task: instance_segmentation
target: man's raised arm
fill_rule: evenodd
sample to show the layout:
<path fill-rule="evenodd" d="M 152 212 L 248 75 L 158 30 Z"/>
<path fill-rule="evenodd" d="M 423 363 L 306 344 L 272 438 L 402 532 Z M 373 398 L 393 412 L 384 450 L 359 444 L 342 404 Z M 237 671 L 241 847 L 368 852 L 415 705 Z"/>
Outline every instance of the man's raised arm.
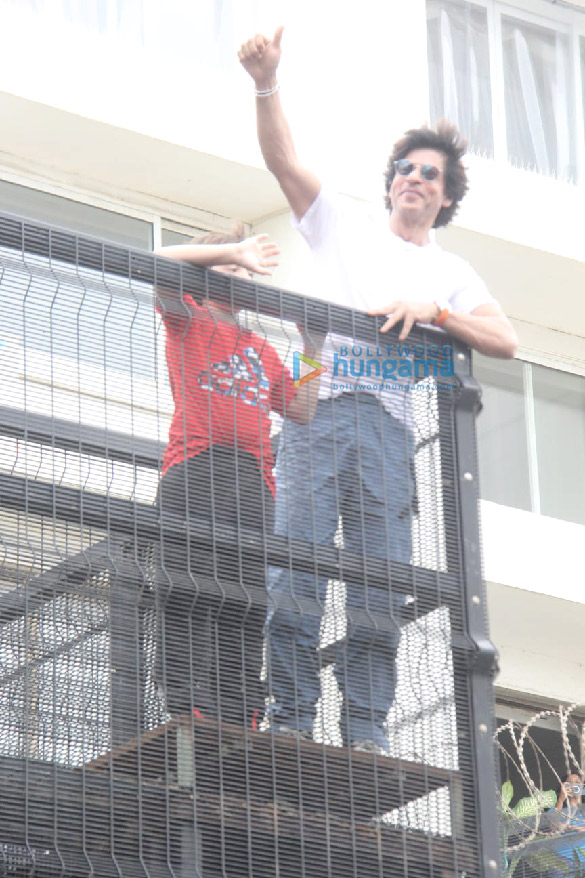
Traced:
<path fill-rule="evenodd" d="M 259 34 L 243 44 L 238 53 L 239 61 L 254 81 L 256 91 L 257 125 L 259 143 L 267 167 L 277 179 L 295 215 L 299 219 L 305 214 L 319 193 L 321 186 L 319 179 L 299 163 L 289 126 L 283 112 L 278 92 L 277 69 L 280 61 L 283 27 L 279 27 L 271 40 Z"/>

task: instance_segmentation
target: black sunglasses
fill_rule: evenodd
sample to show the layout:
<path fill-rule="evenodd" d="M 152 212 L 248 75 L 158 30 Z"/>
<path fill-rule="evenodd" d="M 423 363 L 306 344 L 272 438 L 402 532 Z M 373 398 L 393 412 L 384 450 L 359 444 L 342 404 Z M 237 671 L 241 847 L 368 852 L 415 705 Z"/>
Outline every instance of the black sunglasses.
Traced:
<path fill-rule="evenodd" d="M 433 181 L 438 178 L 442 171 L 433 165 L 429 164 L 421 164 L 412 162 L 405 158 L 394 160 L 393 164 L 397 173 L 403 176 L 407 176 L 411 174 L 415 167 L 419 167 L 421 177 L 427 181 Z"/>

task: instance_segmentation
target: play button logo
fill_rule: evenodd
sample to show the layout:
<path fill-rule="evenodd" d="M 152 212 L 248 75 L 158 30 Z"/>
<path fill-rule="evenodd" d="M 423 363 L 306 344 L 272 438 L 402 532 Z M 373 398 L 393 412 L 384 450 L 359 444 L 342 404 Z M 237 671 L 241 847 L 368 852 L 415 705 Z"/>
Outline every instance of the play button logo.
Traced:
<path fill-rule="evenodd" d="M 327 371 L 327 367 L 303 354 L 296 351 L 293 354 L 293 379 L 295 387 L 299 387 Z M 302 369 L 301 364 L 311 368 L 311 371 L 306 372 L 306 369 Z"/>

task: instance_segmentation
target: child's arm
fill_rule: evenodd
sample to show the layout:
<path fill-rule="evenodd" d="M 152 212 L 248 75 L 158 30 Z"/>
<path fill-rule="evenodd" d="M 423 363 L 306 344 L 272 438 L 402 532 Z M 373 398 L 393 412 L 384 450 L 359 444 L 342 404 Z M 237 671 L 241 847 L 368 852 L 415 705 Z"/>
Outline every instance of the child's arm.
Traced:
<path fill-rule="evenodd" d="M 257 274 L 266 275 L 272 274 L 272 268 L 278 265 L 278 256 L 280 252 L 276 244 L 267 240 L 268 234 L 261 234 L 236 243 L 216 244 L 195 244 L 173 245 L 162 247 L 154 251 L 155 255 L 167 258 L 180 260 L 203 266 L 237 265 Z"/>
<path fill-rule="evenodd" d="M 309 423 L 314 416 L 318 399 L 320 380 L 319 375 L 299 387 L 295 395 L 288 405 L 286 411 L 286 416 L 295 422 L 301 424 Z M 304 344 L 303 354 L 312 359 L 318 359 L 321 355 L 321 350 L 325 334 L 314 331 L 308 332 L 305 328 L 299 326 Z"/>

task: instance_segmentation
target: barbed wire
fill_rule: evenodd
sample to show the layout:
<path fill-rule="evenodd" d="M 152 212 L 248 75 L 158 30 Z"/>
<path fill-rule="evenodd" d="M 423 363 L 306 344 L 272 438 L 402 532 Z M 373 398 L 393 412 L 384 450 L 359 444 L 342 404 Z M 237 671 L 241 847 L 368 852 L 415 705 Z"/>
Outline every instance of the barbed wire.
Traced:
<path fill-rule="evenodd" d="M 580 718 L 585 711 L 585 704 L 574 703 L 568 706 L 559 705 L 557 709 L 548 709 L 537 712 L 525 723 L 511 720 L 498 727 L 494 736 L 495 743 L 503 758 L 507 773 L 502 789 L 502 815 L 504 823 L 517 820 L 514 835 L 518 835 L 521 828 L 523 834 L 517 843 L 505 845 L 508 852 L 518 851 L 527 847 L 529 843 L 544 833 L 553 839 L 566 831 L 568 823 L 562 822 L 555 828 L 548 819 L 544 820 L 545 808 L 553 808 L 556 803 L 552 803 L 551 790 L 543 790 L 545 770 L 554 775 L 556 786 L 560 787 L 565 777 L 570 774 L 579 775 L 582 783 L 585 779 L 583 756 L 585 749 L 585 724 Z M 544 721 L 549 725 L 556 720 L 558 724 L 565 770 L 561 776 L 545 751 L 534 738 L 533 729 Z M 517 791 L 511 788 L 506 791 L 509 796 L 507 802 L 505 790 L 506 782 L 510 783 L 511 765 L 515 769 L 525 787 L 527 795 L 518 799 L 514 807 L 509 806 Z M 534 756 L 535 767 L 529 768 L 527 760 L 528 751 Z M 578 740 L 578 754 L 571 742 L 571 735 Z"/>

